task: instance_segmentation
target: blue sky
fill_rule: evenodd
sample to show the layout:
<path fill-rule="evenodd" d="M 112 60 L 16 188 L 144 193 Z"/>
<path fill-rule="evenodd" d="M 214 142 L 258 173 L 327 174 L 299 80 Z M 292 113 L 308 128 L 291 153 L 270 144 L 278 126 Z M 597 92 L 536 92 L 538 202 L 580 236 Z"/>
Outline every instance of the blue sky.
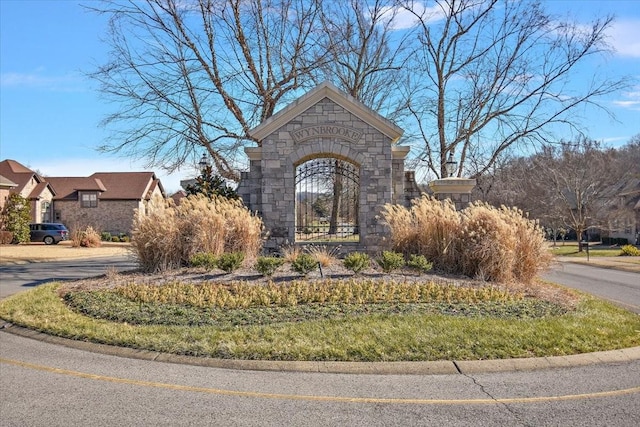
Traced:
<path fill-rule="evenodd" d="M 143 163 L 116 156 L 99 153 L 95 148 L 103 142 L 108 133 L 97 125 L 109 109 L 96 91 L 96 85 L 83 75 L 106 60 L 106 47 L 100 40 L 106 29 L 105 18 L 85 11 L 77 0 L 0 0 L 0 159 L 11 158 L 48 176 L 88 176 L 94 172 L 117 171 L 145 171 Z M 601 64 L 607 72 L 634 75 L 640 80 L 640 0 L 546 0 L 546 6 L 554 13 L 570 15 L 583 22 L 607 14 L 616 14 L 616 22 L 609 33 L 609 41 L 618 52 Z M 584 112 L 588 136 L 612 146 L 623 144 L 640 131 L 640 85 L 632 90 L 614 94 L 600 101 L 616 115 L 616 122 L 598 110 Z M 180 179 L 192 178 L 196 172 L 193 167 L 187 166 L 169 176 L 159 169 L 154 170 L 168 192 L 177 191 Z"/>

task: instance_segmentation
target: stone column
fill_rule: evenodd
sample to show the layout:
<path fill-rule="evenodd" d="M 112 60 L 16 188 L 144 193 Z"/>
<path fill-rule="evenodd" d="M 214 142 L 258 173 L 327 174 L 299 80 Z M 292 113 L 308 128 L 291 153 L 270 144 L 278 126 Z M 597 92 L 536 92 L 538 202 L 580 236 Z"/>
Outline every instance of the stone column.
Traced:
<path fill-rule="evenodd" d="M 457 210 L 465 209 L 471 202 L 471 192 L 476 184 L 476 179 L 450 177 L 431 181 L 429 185 L 435 196 L 438 200 L 450 199 L 454 204 Z"/>
<path fill-rule="evenodd" d="M 392 148 L 392 171 L 391 180 L 393 193 L 392 194 L 392 204 L 403 204 L 405 195 L 404 180 L 404 161 L 410 150 L 410 147 L 406 146 L 400 146 L 394 145 Z"/>
<path fill-rule="evenodd" d="M 262 169 L 261 165 L 262 151 L 261 147 L 248 147 L 244 149 L 250 163 L 250 167 L 249 172 L 245 172 L 241 173 L 241 179 L 237 191 L 244 203 L 250 211 L 262 214 Z"/>

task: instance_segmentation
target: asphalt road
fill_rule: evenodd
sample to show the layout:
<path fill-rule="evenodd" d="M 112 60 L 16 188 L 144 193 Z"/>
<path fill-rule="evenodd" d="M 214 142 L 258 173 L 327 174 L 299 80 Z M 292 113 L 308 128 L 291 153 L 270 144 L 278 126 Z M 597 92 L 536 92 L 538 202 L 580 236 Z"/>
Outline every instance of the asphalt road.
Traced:
<path fill-rule="evenodd" d="M 129 256 L 117 256 L 115 257 L 95 258 L 49 262 L 14 264 L 0 266 L 0 299 L 4 298 L 17 292 L 23 291 L 48 282 L 66 280 L 72 280 L 103 275 L 111 270 L 122 271 L 136 269 L 136 264 Z"/>
<path fill-rule="evenodd" d="M 613 302 L 633 312 L 640 314 L 640 274 L 612 269 L 594 267 L 565 261 L 560 263 L 552 270 L 542 275 L 544 279 L 595 295 Z"/>
<path fill-rule="evenodd" d="M 468 426 L 640 426 L 640 360 L 518 372 L 435 375 L 376 375 L 247 371 L 147 361 L 84 351 L 22 337 L 0 330 L 0 426 L 162 426 L 189 425 L 218 426 L 385 426 L 408 425 Z M 59 271 L 61 276 L 76 277 L 72 264 L 82 264 L 79 269 L 88 268 L 84 263 L 70 262 L 53 266 L 35 265 L 18 269 L 14 266 L 0 268 L 2 293 L 11 293 L 45 282 L 46 271 Z M 112 266 L 108 263 L 91 260 L 90 272 L 100 274 Z M 589 276 L 596 278 L 606 273 L 595 269 Z M 16 282 L 5 289 L 7 274 Z M 625 301 L 637 307 L 639 301 Z"/>

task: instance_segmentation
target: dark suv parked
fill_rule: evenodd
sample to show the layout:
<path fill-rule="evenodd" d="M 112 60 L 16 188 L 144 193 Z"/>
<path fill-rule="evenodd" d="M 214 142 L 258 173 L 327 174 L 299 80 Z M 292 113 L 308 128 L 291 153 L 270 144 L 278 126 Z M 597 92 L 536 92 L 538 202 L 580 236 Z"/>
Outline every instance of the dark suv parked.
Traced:
<path fill-rule="evenodd" d="M 63 224 L 57 223 L 39 223 L 35 224 L 30 224 L 30 242 L 43 242 L 48 245 L 57 244 L 61 241 L 69 239 L 69 231 Z"/>

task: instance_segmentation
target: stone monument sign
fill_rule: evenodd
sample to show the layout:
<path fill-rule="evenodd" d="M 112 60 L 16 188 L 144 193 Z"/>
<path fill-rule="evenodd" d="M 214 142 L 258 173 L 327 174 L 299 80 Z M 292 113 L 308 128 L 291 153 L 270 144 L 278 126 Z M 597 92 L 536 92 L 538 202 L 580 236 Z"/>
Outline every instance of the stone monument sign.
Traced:
<path fill-rule="evenodd" d="M 245 149 L 249 162 L 249 171 L 243 173 L 238 191 L 247 207 L 261 216 L 267 232 L 266 251 L 276 251 L 285 244 L 338 244 L 356 250 L 374 253 L 383 250 L 388 231 L 378 216 L 385 203 L 406 204 L 408 198 L 404 188 L 410 184 L 404 170 L 404 161 L 410 147 L 396 145 L 403 132 L 399 127 L 326 81 L 304 95 L 249 132 L 259 143 L 258 147 Z"/>

